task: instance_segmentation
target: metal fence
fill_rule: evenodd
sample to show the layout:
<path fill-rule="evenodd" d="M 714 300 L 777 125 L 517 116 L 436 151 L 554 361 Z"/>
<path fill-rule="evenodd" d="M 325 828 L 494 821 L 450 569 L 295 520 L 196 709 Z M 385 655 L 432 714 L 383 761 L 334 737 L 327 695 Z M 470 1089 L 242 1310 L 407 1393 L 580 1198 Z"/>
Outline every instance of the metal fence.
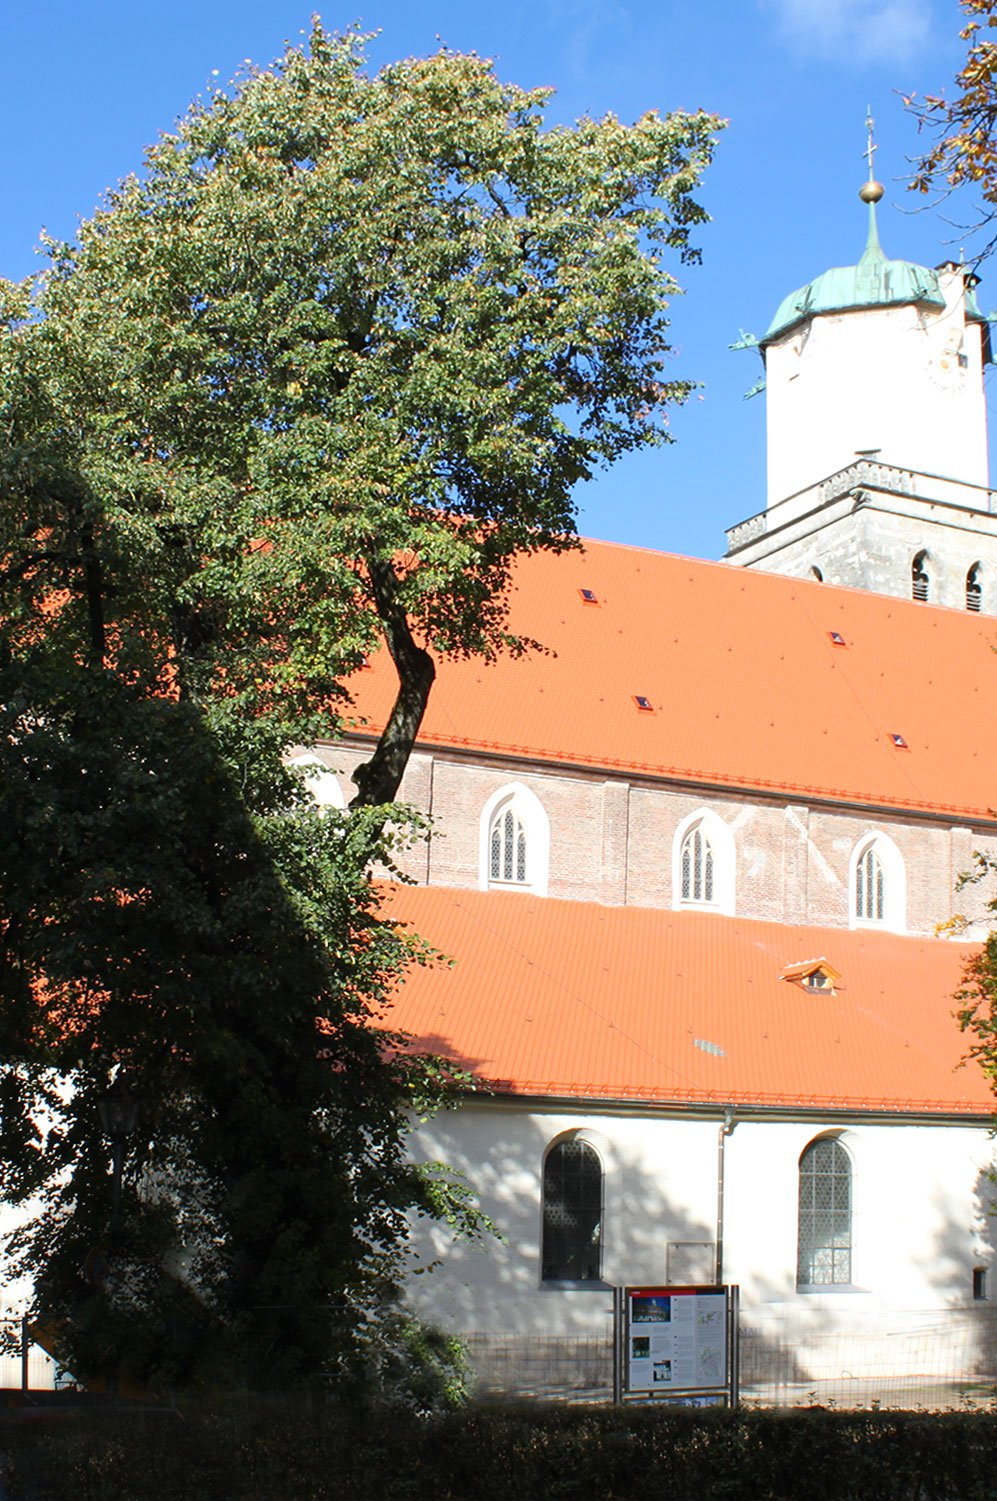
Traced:
<path fill-rule="evenodd" d="M 808 1406 L 931 1409 L 997 1405 L 997 1309 L 984 1305 L 979 1308 L 908 1313 L 888 1326 L 878 1317 L 857 1312 L 845 1323 L 823 1328 L 814 1317 L 792 1311 L 781 1314 L 765 1311 L 764 1321 L 749 1314 L 742 1319 L 739 1344 L 741 1401 L 752 1406 Z M 479 1396 L 537 1398 L 584 1402 L 610 1402 L 613 1388 L 613 1334 L 609 1319 L 600 1335 L 536 1336 L 473 1331 L 462 1334 Z"/>
<path fill-rule="evenodd" d="M 857 1310 L 830 1326 L 806 1311 L 743 1310 L 739 1346 L 741 1401 L 751 1405 L 921 1408 L 928 1409 L 980 1406 L 997 1408 L 997 1308 L 981 1303 L 970 1308 L 908 1312 L 887 1325 L 878 1316 Z M 613 1329 L 609 1316 L 598 1333 L 555 1336 L 466 1331 L 462 1335 L 478 1396 L 608 1403 L 613 1392 Z M 0 1315 L 0 1389 L 54 1390 L 60 1385 L 61 1373 L 50 1356 L 33 1341 L 21 1317 Z"/>
<path fill-rule="evenodd" d="M 51 1357 L 31 1339 L 26 1319 L 16 1315 L 0 1315 L 0 1390 L 53 1390 L 57 1385 L 57 1367 Z"/>

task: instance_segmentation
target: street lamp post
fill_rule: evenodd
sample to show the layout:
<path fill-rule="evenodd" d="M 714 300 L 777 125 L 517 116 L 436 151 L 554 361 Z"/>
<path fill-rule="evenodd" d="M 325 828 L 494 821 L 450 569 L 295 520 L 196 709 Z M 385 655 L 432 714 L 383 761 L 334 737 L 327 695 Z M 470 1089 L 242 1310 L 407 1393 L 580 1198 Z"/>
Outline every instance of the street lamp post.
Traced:
<path fill-rule="evenodd" d="M 113 1224 L 117 1224 L 120 1214 L 122 1179 L 125 1152 L 128 1139 L 134 1132 L 138 1124 L 139 1108 L 139 1099 L 128 1085 L 120 1071 L 107 1093 L 96 1102 L 104 1131 L 111 1143 L 112 1153 L 112 1190 Z"/>
<path fill-rule="evenodd" d="M 113 1248 L 120 1225 L 121 1195 L 124 1160 L 128 1139 L 136 1131 L 139 1115 L 139 1099 L 129 1086 L 123 1074 L 119 1071 L 107 1093 L 96 1101 L 103 1129 L 111 1144 L 112 1156 L 112 1194 L 111 1239 Z M 107 1378 L 107 1391 L 110 1396 L 116 1396 L 118 1391 L 117 1371 L 112 1371 Z"/>

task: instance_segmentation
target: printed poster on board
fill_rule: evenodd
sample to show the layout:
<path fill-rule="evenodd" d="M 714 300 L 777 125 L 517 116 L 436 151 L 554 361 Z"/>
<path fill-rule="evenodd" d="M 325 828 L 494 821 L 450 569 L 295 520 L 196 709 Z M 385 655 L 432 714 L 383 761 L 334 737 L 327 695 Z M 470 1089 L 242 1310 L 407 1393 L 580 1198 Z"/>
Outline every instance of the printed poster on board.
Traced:
<path fill-rule="evenodd" d="M 627 1288 L 625 1306 L 627 1390 L 665 1396 L 670 1392 L 724 1389 L 727 1379 L 727 1294 L 720 1288 Z"/>

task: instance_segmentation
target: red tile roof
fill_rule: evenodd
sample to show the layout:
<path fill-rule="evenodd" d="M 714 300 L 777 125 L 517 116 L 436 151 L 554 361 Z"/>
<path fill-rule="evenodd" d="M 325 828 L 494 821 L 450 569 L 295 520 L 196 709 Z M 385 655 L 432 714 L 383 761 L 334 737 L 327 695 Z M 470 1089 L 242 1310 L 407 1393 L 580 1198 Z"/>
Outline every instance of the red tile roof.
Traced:
<path fill-rule="evenodd" d="M 872 932 L 792 926 L 699 913 L 598 906 L 505 893 L 404 886 L 390 890 L 390 913 L 457 962 L 412 971 L 382 1024 L 410 1033 L 417 1048 L 444 1055 L 503 1093 L 571 1100 L 648 1102 L 656 1105 L 705 1103 L 984 1116 L 994 1108 L 990 1090 L 977 1064 L 960 1066 L 968 1045 L 953 1019 L 954 994 L 973 946 Z M 787 966 L 821 954 L 837 972 L 833 993 L 818 994 L 783 976 Z"/>
<path fill-rule="evenodd" d="M 997 798 L 994 745 L 997 734 L 997 624 L 994 618 L 606 543 L 586 542 L 584 552 L 526 557 L 515 568 L 511 628 L 542 642 L 551 652 L 486 665 L 476 660 L 441 663 L 420 738 L 421 744 L 664 777 L 720 787 L 752 787 L 789 795 L 932 812 L 973 820 L 993 819 Z M 384 655 L 352 681 L 359 711 L 377 731 L 389 713 L 395 681 L 390 663 Z M 585 603 L 579 590 L 592 589 L 599 604 Z M 636 697 L 649 698 L 653 713 L 637 707 Z M 831 642 L 832 630 L 844 637 L 844 647 Z"/>

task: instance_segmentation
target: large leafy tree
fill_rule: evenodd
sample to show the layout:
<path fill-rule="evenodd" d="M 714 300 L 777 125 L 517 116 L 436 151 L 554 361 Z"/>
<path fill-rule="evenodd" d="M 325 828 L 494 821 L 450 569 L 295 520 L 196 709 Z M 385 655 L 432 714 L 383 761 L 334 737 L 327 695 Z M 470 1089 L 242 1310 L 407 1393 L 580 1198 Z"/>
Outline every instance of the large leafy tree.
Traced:
<path fill-rule="evenodd" d="M 101 535 L 126 535 L 129 568 L 173 613 L 180 648 L 196 642 L 197 673 L 212 671 L 219 648 L 233 673 L 231 626 L 237 623 L 251 678 L 278 633 L 295 686 L 330 689 L 379 639 L 387 642 L 401 678 L 395 713 L 373 760 L 359 778 L 360 801 L 380 804 L 393 798 L 434 677 L 432 653 L 494 652 L 506 645 L 504 588 L 512 555 L 571 543 L 575 484 L 630 448 L 667 439 L 667 407 L 687 395 L 688 383 L 667 379 L 667 304 L 677 285 L 664 261 L 695 258 L 689 232 L 706 217 L 692 196 L 720 123 L 704 113 L 542 128 L 547 93 L 500 84 L 487 61 L 446 52 L 365 74 L 359 36 L 334 39 L 316 28 L 309 46 L 197 108 L 150 152 L 146 177 L 126 183 L 70 246 L 58 246 L 38 304 L 46 319 L 25 341 L 50 345 L 56 425 L 76 448 L 81 482 L 99 499 Z M 193 690 L 192 653 L 182 649 L 179 669 Z"/>
<path fill-rule="evenodd" d="M 486 61 L 445 53 L 366 74 L 360 37 L 332 38 L 316 26 L 308 46 L 200 105 L 151 151 L 143 179 L 126 182 L 34 284 L 0 288 L 0 918 L 5 1192 L 41 1205 L 17 1243 L 35 1274 L 38 1312 L 67 1315 L 77 1366 L 97 1370 L 125 1347 L 134 1368 L 191 1377 L 213 1360 L 231 1360 L 250 1381 L 314 1375 L 347 1356 L 355 1329 L 394 1285 L 407 1211 L 453 1213 L 446 1190 L 405 1161 L 405 1113 L 429 1094 L 428 1066 L 385 1051 L 367 1025 L 413 950 L 379 919 L 368 864 L 385 854 L 386 819 L 427 700 L 437 655 L 522 648 L 506 632 L 504 590 L 513 556 L 573 544 L 572 487 L 625 450 L 667 438 L 666 411 L 688 388 L 666 379 L 666 306 L 676 286 L 661 257 L 693 258 L 689 232 L 704 216 L 692 196 L 719 122 L 702 114 L 544 129 L 546 95 L 501 84 Z M 348 709 L 348 677 L 382 640 L 398 666 L 398 701 L 346 819 L 317 816 L 284 760 L 290 747 L 334 735 Z M 142 1100 L 122 1204 L 112 1204 L 95 1101 L 122 1072 Z"/>

